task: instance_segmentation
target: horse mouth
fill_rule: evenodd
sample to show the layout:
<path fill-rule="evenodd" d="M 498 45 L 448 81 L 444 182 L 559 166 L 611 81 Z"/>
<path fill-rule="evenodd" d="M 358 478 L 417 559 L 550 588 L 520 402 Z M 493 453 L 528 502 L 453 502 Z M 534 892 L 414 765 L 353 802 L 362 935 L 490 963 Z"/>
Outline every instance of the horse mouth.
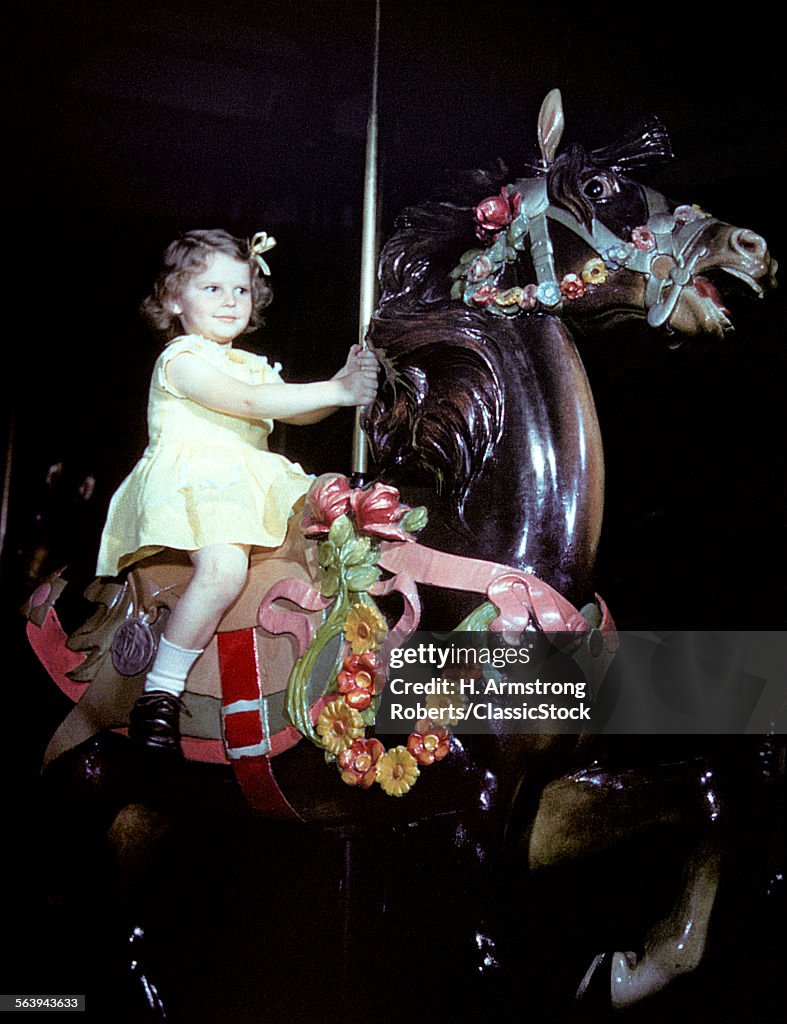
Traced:
<path fill-rule="evenodd" d="M 749 274 L 735 267 L 721 265 L 711 268 L 704 268 L 702 273 L 693 275 L 688 287 L 683 294 L 685 298 L 694 309 L 694 314 L 702 320 L 706 329 L 714 333 L 724 333 L 734 329 L 728 304 L 731 294 L 736 293 L 750 297 L 752 290 L 758 298 L 764 298 L 764 290 L 761 284 Z"/>
<path fill-rule="evenodd" d="M 724 298 L 720 292 L 709 278 L 702 275 L 697 275 L 692 278 L 691 285 L 700 297 L 710 299 L 717 308 L 724 314 L 728 314 L 729 311 L 724 302 Z"/>

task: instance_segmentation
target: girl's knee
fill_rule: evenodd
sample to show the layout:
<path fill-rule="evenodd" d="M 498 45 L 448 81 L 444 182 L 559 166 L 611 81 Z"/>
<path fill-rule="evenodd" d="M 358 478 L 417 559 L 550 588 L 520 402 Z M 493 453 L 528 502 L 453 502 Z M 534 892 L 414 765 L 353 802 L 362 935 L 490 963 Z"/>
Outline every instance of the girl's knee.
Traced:
<path fill-rule="evenodd" d="M 244 549 L 230 545 L 214 547 L 197 552 L 192 556 L 195 566 L 194 584 L 214 594 L 214 599 L 228 604 L 239 595 L 245 584 L 248 573 L 248 554 Z"/>

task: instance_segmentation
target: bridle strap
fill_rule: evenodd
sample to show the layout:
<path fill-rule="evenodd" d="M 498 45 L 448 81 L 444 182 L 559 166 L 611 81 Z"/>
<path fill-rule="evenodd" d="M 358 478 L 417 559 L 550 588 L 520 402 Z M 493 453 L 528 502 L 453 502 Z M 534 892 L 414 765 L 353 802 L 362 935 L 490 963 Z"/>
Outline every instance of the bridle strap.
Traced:
<path fill-rule="evenodd" d="M 678 225 L 662 195 L 646 186 L 642 186 L 648 212 L 647 227 L 653 234 L 656 243 L 650 250 L 634 249 L 624 261 L 625 268 L 641 274 L 647 278 L 644 301 L 649 325 L 656 327 L 665 324 L 673 312 L 683 289 L 689 284 L 697 264 L 707 253 L 707 248 L 699 247 L 687 258 L 687 253 L 696 239 L 716 218 L 706 216 Z M 560 223 L 581 239 L 602 258 L 611 249 L 621 244 L 621 239 L 594 217 L 590 231 L 569 212 L 550 203 L 548 198 L 546 177 L 517 183 L 522 199 L 521 208 L 527 217 L 531 244 L 531 254 L 538 283 L 557 282 L 554 261 L 554 249 L 549 230 L 549 220 Z M 675 265 L 667 276 L 658 276 L 653 269 L 655 260 L 662 255 L 671 258 Z M 664 292 L 668 285 L 669 291 L 664 299 Z"/>

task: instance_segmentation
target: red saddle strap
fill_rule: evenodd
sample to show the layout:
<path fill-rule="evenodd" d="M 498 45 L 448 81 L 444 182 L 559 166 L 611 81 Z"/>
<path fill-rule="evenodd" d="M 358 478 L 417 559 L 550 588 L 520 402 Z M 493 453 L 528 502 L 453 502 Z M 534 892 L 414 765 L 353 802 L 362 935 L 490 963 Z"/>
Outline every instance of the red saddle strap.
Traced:
<path fill-rule="evenodd" d="M 275 778 L 271 763 L 271 735 L 268 717 L 268 702 L 262 691 L 255 629 L 249 629 L 217 633 L 218 653 L 222 687 L 222 725 L 225 747 L 236 778 L 250 806 L 268 816 L 289 820 L 302 820 L 284 795 Z"/>

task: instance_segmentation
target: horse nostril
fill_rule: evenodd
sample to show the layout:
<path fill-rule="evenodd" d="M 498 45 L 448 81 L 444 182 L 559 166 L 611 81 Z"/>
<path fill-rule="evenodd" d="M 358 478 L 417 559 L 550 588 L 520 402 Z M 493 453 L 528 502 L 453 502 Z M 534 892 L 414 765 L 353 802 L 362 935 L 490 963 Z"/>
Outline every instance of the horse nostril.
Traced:
<path fill-rule="evenodd" d="M 746 229 L 737 229 L 731 234 L 730 243 L 732 248 L 746 256 L 761 258 L 767 253 L 767 245 L 764 239 L 753 231 Z"/>

